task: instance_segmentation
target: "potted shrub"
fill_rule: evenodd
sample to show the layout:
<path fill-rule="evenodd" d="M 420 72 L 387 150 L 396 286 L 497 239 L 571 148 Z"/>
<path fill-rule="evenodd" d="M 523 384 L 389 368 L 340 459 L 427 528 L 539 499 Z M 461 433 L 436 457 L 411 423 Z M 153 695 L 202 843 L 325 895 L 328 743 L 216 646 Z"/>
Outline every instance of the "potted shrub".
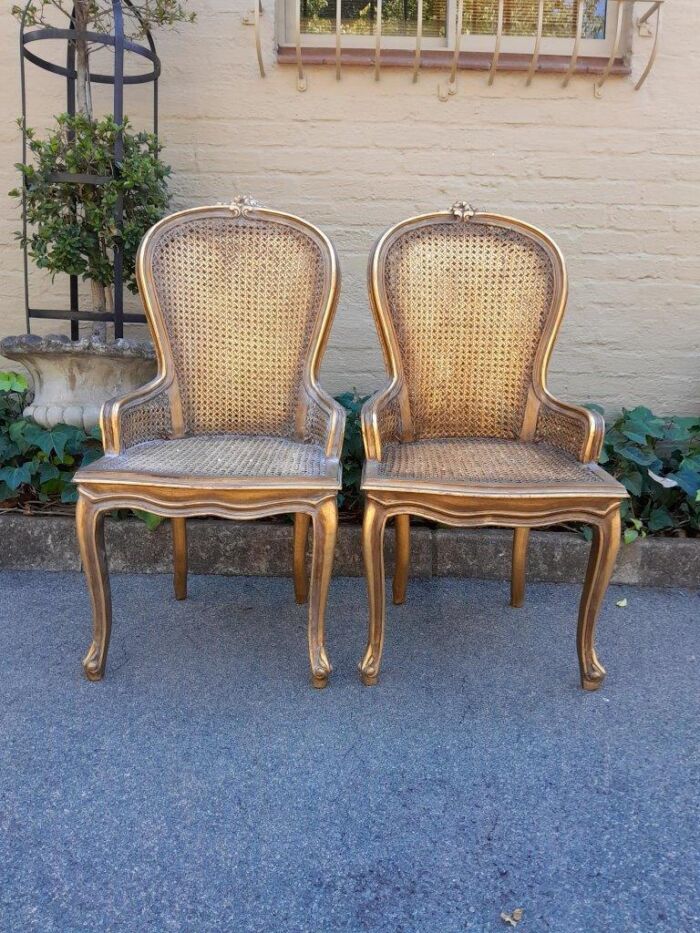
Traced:
<path fill-rule="evenodd" d="M 53 127 L 45 135 L 25 126 L 30 162 L 17 165 L 23 176 L 23 191 L 16 189 L 10 194 L 24 199 L 28 232 L 18 237 L 36 266 L 54 275 L 73 275 L 89 285 L 92 312 L 98 316 L 83 339 L 71 340 L 63 335 L 6 337 L 0 344 L 2 354 L 25 365 L 33 379 L 34 399 L 24 412 L 46 427 L 62 421 L 89 430 L 97 423 L 101 403 L 148 381 L 155 372 L 155 356 L 150 342 L 116 339 L 107 321 L 114 308 L 114 252 L 117 242 L 121 248 L 123 285 L 135 293 L 134 263 L 138 244 L 145 231 L 166 212 L 168 201 L 167 179 L 171 169 L 161 160 L 159 143 L 152 133 L 134 131 L 127 117 L 118 123 L 112 115 L 94 116 L 89 61 L 99 42 L 88 41 L 87 33 L 105 33 L 111 26 L 112 0 L 76 0 L 73 8 L 76 114 L 58 114 Z M 133 38 L 155 25 L 165 26 L 194 19 L 179 0 L 134 0 L 125 7 L 125 29 Z M 13 13 L 24 18 L 25 26 L 51 26 L 54 11 L 65 12 L 60 0 L 40 0 L 26 8 L 14 8 Z M 120 196 L 123 203 L 122 222 L 116 223 L 115 206 Z M 114 150 L 118 137 L 124 154 L 117 162 Z M 68 174 L 85 180 L 66 179 Z"/>

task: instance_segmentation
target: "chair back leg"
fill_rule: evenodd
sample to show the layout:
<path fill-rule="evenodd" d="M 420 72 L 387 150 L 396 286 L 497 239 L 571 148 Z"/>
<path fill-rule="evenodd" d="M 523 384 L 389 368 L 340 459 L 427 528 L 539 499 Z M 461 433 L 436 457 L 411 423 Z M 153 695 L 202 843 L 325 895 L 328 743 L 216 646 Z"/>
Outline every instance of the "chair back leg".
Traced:
<path fill-rule="evenodd" d="M 186 518 L 171 518 L 172 533 L 174 574 L 173 578 L 175 595 L 177 600 L 184 600 L 187 596 L 187 580 L 188 570 L 187 539 Z"/>
<path fill-rule="evenodd" d="M 104 534 L 104 510 L 81 491 L 76 505 L 76 524 L 82 564 L 92 605 L 93 621 L 93 639 L 83 662 L 83 667 L 88 680 L 99 681 L 104 675 L 111 632 L 112 610 L 110 586 L 105 549 Z"/>
<path fill-rule="evenodd" d="M 294 516 L 293 557 L 293 570 L 295 599 L 298 604 L 303 604 L 307 602 L 309 585 L 306 564 L 306 550 L 311 516 L 306 513 L 296 512 Z"/>
<path fill-rule="evenodd" d="M 615 563 L 620 543 L 621 523 L 619 506 L 594 525 L 588 565 L 580 606 L 577 636 L 577 645 L 582 689 L 593 691 L 602 686 L 605 676 L 605 669 L 599 661 L 595 649 L 595 627 L 599 613 Z"/>
<path fill-rule="evenodd" d="M 522 607 L 524 603 L 527 552 L 530 533 L 530 528 L 519 527 L 514 529 L 513 538 L 511 580 L 511 598 L 510 605 L 517 608 Z"/>
<path fill-rule="evenodd" d="M 410 514 L 402 514 L 395 517 L 395 568 L 393 580 L 393 603 L 399 605 L 405 603 L 410 557 Z"/>

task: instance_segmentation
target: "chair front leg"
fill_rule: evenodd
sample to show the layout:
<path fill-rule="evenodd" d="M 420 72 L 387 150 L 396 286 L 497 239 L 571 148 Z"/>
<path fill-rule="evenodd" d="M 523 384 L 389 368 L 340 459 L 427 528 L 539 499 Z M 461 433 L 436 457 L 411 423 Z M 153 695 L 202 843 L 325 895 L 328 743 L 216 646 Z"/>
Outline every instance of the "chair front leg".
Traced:
<path fill-rule="evenodd" d="M 400 514 L 395 517 L 395 568 L 393 580 L 393 602 L 397 605 L 403 604 L 405 600 L 408 576 L 410 555 L 410 514 Z"/>
<path fill-rule="evenodd" d="M 385 612 L 384 532 L 387 519 L 385 508 L 380 504 L 368 496 L 365 505 L 362 533 L 363 554 L 368 591 L 369 613 L 368 642 L 364 656 L 359 666 L 362 682 L 368 686 L 376 684 L 379 675 L 384 638 Z"/>
<path fill-rule="evenodd" d="M 524 603 L 526 563 L 530 529 L 522 527 L 514 528 L 512 555 L 511 590 L 511 606 L 517 608 L 522 607 Z"/>
<path fill-rule="evenodd" d="M 104 675 L 111 631 L 112 616 L 111 597 L 104 538 L 104 509 L 80 492 L 76 508 L 76 523 L 82 563 L 91 600 L 93 616 L 93 640 L 83 662 L 84 671 L 90 681 L 99 681 Z"/>
<path fill-rule="evenodd" d="M 582 689 L 593 691 L 602 686 L 606 671 L 597 658 L 595 647 L 595 628 L 597 619 L 615 563 L 620 543 L 621 522 L 619 508 L 617 508 L 594 526 L 588 566 L 580 605 L 577 635 L 577 645 Z"/>
<path fill-rule="evenodd" d="M 308 635 L 312 685 L 318 688 L 326 687 L 332 668 L 325 649 L 325 611 L 334 555 L 337 529 L 337 505 L 335 495 L 323 501 L 318 507 L 313 516 L 313 543 L 309 609 Z"/>
<path fill-rule="evenodd" d="M 173 551 L 174 573 L 173 579 L 175 595 L 177 600 L 184 600 L 187 596 L 188 557 L 187 552 L 187 530 L 185 518 L 171 518 Z"/>
<path fill-rule="evenodd" d="M 308 537 L 308 532 L 311 519 L 310 515 L 298 512 L 294 514 L 293 557 L 293 569 L 295 600 L 299 604 L 306 603 L 308 596 L 308 578 L 306 568 L 306 549 Z"/>

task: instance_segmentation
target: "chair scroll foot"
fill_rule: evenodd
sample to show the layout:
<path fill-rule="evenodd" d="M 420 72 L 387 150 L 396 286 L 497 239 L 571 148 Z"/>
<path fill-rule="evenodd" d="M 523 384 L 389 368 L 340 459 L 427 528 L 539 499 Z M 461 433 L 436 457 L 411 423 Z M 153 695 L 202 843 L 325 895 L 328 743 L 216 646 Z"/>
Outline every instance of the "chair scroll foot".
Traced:
<path fill-rule="evenodd" d="M 581 671 L 581 685 L 584 690 L 593 692 L 599 689 L 603 684 L 605 679 L 606 671 L 596 659 L 589 669 L 585 672 Z"/>
<path fill-rule="evenodd" d="M 185 518 L 171 518 L 174 567 L 174 588 L 176 600 L 185 600 L 187 596 L 188 559 L 187 550 L 187 531 Z"/>
<path fill-rule="evenodd" d="M 311 518 L 307 513 L 294 513 L 293 556 L 293 570 L 295 601 L 299 604 L 305 604 L 308 598 L 309 583 L 306 568 L 306 549 Z"/>
<path fill-rule="evenodd" d="M 379 676 L 384 638 L 385 612 L 384 534 L 386 522 L 386 512 L 380 504 L 368 497 L 366 503 L 362 531 L 362 541 L 365 570 L 368 589 L 369 615 L 368 641 L 365 653 L 359 667 L 362 683 L 368 686 L 375 685 Z"/>
<path fill-rule="evenodd" d="M 313 544 L 309 607 L 308 638 L 312 685 L 316 688 L 326 687 L 332 668 L 325 649 L 325 612 L 334 556 L 337 527 L 337 506 L 335 496 L 322 501 L 313 517 Z"/>
<path fill-rule="evenodd" d="M 374 686 L 378 683 L 379 677 L 379 673 L 376 669 L 377 665 L 372 658 L 365 658 L 358 667 L 360 674 L 360 680 L 364 686 Z"/>
<path fill-rule="evenodd" d="M 581 686 L 588 691 L 595 691 L 601 687 L 605 678 L 605 669 L 599 661 L 595 649 L 595 629 L 598 616 L 614 567 L 620 543 L 621 522 L 619 508 L 617 508 L 594 526 L 588 565 L 580 606 L 577 636 L 577 645 L 581 682 Z"/>
<path fill-rule="evenodd" d="M 512 555 L 511 590 L 510 606 L 518 609 L 524 605 L 525 587 L 525 576 L 528 544 L 530 532 L 529 528 L 518 527 L 514 529 Z"/>
<path fill-rule="evenodd" d="M 83 568 L 92 605 L 93 621 L 93 639 L 83 662 L 84 673 L 91 682 L 101 680 L 104 675 L 111 632 L 112 617 L 111 606 L 111 596 L 104 541 L 104 512 L 81 492 L 76 507 L 76 524 Z"/>
<path fill-rule="evenodd" d="M 106 654 L 97 641 L 93 641 L 82 663 L 85 675 L 89 681 L 96 682 L 102 680 L 104 676 L 106 661 Z"/>

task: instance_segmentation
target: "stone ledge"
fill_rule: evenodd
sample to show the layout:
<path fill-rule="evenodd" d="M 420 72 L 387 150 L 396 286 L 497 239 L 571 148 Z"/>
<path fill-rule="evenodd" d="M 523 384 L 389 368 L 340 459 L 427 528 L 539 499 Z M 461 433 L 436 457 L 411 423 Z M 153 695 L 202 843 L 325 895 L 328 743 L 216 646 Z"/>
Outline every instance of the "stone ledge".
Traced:
<path fill-rule="evenodd" d="M 188 522 L 190 572 L 230 575 L 288 575 L 291 571 L 291 523 L 230 522 L 214 519 L 193 519 Z M 450 576 L 505 580 L 509 578 L 512 533 L 506 529 L 433 529 L 419 525 L 412 528 L 411 575 L 415 577 Z M 73 518 L 62 516 L 27 517 L 13 512 L 0 515 L 0 569 L 62 571 L 81 569 Z M 694 587 L 700 585 L 700 541 L 691 539 L 652 538 L 621 547 L 612 582 L 634 585 Z M 115 572 L 169 573 L 172 566 L 170 534 L 167 522 L 151 533 L 139 520 L 107 521 L 106 537 L 111 569 Z M 589 545 L 574 533 L 533 531 L 529 549 L 527 575 L 530 582 L 583 582 Z M 363 573 L 358 525 L 340 524 L 334 571 L 338 575 L 358 576 Z M 390 526 L 387 535 L 387 574 L 393 569 L 393 532 Z"/>

